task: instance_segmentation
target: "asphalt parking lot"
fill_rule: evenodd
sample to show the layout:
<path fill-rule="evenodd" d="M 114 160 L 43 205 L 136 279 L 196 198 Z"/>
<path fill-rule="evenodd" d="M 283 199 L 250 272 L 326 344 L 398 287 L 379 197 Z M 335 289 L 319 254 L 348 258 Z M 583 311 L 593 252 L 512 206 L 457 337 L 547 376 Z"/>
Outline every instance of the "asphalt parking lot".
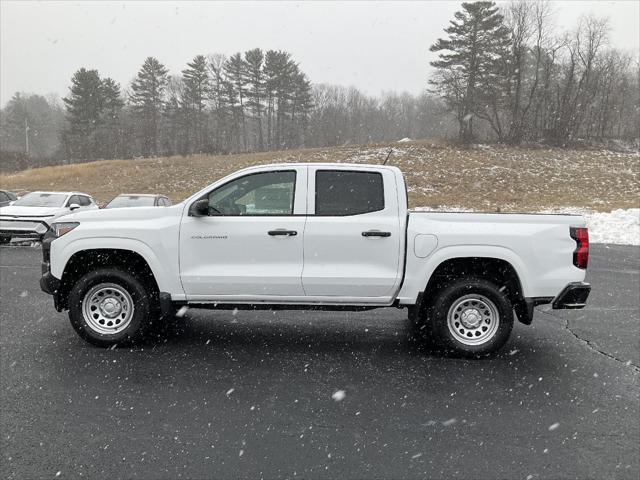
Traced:
<path fill-rule="evenodd" d="M 638 478 L 640 474 L 639 247 L 593 245 L 588 280 L 594 285 L 588 308 L 578 311 L 539 310 L 531 327 L 517 324 L 512 338 L 498 357 L 477 361 L 448 358 L 415 350 L 407 342 L 406 310 L 386 309 L 360 313 L 272 312 L 212 312 L 192 310 L 159 342 L 133 348 L 105 350 L 87 345 L 74 333 L 65 313 L 55 313 L 51 298 L 39 290 L 40 248 L 8 246 L 0 248 L 0 330 L 1 438 L 0 477 L 5 478 L 324 478 Z M 345 392 L 341 402 L 331 397 L 339 389 Z"/>

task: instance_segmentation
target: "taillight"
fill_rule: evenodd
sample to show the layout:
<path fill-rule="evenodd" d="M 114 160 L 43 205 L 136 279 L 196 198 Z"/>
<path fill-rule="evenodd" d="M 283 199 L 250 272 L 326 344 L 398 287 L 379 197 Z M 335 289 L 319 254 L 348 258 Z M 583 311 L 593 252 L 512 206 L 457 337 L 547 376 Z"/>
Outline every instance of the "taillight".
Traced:
<path fill-rule="evenodd" d="M 573 264 L 577 267 L 583 269 L 587 268 L 589 256 L 589 242 L 588 229 L 585 227 L 570 227 L 570 236 L 575 240 L 577 245 L 575 250 L 573 253 Z"/>

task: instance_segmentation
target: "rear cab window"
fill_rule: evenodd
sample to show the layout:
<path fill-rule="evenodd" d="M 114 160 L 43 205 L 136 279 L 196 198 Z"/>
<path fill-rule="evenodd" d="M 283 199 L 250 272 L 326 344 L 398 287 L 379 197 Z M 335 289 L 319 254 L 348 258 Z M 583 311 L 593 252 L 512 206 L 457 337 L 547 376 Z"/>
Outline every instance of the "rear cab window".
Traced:
<path fill-rule="evenodd" d="M 338 170 L 317 170 L 315 177 L 315 215 L 324 216 L 343 216 L 365 214 L 383 210 L 385 207 L 383 178 L 381 173 L 377 172 Z"/>

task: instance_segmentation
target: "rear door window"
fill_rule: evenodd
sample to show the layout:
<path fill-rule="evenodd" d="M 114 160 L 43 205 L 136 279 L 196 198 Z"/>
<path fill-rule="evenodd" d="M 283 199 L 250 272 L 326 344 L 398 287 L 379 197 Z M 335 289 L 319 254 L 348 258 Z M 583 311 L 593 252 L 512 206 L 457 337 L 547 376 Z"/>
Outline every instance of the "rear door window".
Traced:
<path fill-rule="evenodd" d="M 384 192 L 382 175 L 378 172 L 340 171 L 318 170 L 316 176 L 315 215 L 336 216 L 355 215 L 384 210 Z"/>

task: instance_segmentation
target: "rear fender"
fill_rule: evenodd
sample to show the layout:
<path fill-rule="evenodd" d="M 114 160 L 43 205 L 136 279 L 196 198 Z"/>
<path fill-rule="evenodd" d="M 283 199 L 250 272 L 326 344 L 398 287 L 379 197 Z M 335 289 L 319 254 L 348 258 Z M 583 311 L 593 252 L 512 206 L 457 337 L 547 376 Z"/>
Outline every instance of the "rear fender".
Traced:
<path fill-rule="evenodd" d="M 414 304 L 420 292 L 424 290 L 432 275 L 440 264 L 448 260 L 459 258 L 470 258 L 474 257 L 499 259 L 508 262 L 514 269 L 520 282 L 523 296 L 527 297 L 530 291 L 527 268 L 515 252 L 507 248 L 498 246 L 482 245 L 460 246 L 449 246 L 439 249 L 427 258 L 422 259 L 414 256 L 408 257 L 408 262 L 405 280 L 398 297 L 401 304 Z"/>

